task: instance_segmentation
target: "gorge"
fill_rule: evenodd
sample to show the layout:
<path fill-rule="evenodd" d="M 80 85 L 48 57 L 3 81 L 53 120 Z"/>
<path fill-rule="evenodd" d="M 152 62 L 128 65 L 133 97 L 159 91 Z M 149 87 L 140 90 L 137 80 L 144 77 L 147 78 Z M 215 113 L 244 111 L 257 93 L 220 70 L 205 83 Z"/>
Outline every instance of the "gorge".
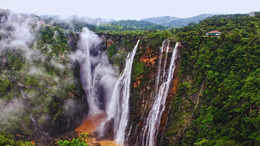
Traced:
<path fill-rule="evenodd" d="M 144 30 L 108 31 L 79 21 L 74 22 L 50 19 L 34 15 L 18 14 L 8 11 L 0 11 L 0 145 L 22 146 L 26 145 L 53 146 L 75 145 L 86 146 L 152 146 L 207 145 L 259 145 L 259 98 L 259 62 L 260 23 L 259 18 L 245 15 L 233 15 L 213 16 L 199 23 L 176 29 L 142 31 Z M 212 30 L 218 30 L 222 32 L 220 36 L 214 37 L 209 37 L 204 34 Z"/>
<path fill-rule="evenodd" d="M 127 145 L 126 141 L 127 141 L 126 129 L 128 125 L 129 113 L 130 90 L 132 67 L 137 48 L 140 41 L 139 39 L 132 52 L 127 55 L 124 68 L 118 78 L 116 73 L 117 72 L 109 62 L 107 57 L 98 46 L 99 46 L 101 42 L 97 35 L 96 35 L 85 28 L 80 35 L 79 44 L 78 43 L 79 49 L 72 56 L 80 63 L 81 69 L 81 82 L 88 100 L 89 110 L 87 121 L 94 117 L 104 114 L 103 121 L 93 127 L 96 128 L 98 135 L 104 139 L 107 132 L 109 133 L 107 125 L 112 122 L 113 136 L 110 133 L 110 137 L 119 145 Z M 178 55 L 177 52 L 179 45 L 177 41 L 175 48 L 171 50 L 173 53 L 169 64 L 167 59 L 170 46 L 170 40 L 165 40 L 160 50 L 160 60 L 158 66 L 158 72 L 156 78 L 155 86 L 158 90 L 154 90 L 154 104 L 146 120 L 145 119 L 146 124 L 143 131 L 143 139 L 147 139 L 141 143 L 146 146 L 154 146 L 156 142 L 157 132 L 159 130 L 161 117 L 164 111 L 167 97 L 172 82 L 173 76 L 176 66 L 175 61 Z M 162 76 L 160 76 L 161 70 L 161 61 L 164 51 L 165 53 L 163 64 Z M 95 132 L 94 128 L 92 131 L 85 131 L 86 132 Z M 96 95 L 99 93 L 103 93 L 103 95 Z M 165 69 L 167 65 L 170 69 Z M 97 59 L 92 58 L 94 55 Z M 104 89 L 104 91 L 100 91 L 100 89 Z M 84 132 L 81 128 L 80 132 Z M 91 51 L 97 54 L 90 53 Z M 98 106 L 103 104 L 103 107 Z M 94 118 L 97 122 L 99 121 Z"/>

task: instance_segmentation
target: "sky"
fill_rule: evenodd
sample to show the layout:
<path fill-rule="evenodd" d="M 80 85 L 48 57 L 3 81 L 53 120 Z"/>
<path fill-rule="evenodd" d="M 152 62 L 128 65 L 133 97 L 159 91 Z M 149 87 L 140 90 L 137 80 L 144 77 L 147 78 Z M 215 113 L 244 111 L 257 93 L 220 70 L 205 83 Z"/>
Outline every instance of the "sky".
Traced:
<path fill-rule="evenodd" d="M 86 17 L 97 18 L 109 18 L 118 20 L 119 19 L 140 19 L 150 17 L 167 16 L 171 16 L 184 18 L 206 13 L 215 14 L 248 13 L 252 11 L 260 11 L 260 0 L 0 0 L 0 8 L 5 9 L 9 9 L 15 12 L 19 12 L 32 14 L 45 15 L 58 15 L 64 17 L 68 17 L 74 15 Z"/>

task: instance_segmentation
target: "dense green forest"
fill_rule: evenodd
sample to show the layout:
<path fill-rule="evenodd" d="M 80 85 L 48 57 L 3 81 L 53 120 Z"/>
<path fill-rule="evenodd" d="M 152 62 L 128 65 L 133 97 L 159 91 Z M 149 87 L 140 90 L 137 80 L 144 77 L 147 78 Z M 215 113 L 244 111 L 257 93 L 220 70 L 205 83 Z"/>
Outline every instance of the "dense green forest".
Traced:
<path fill-rule="evenodd" d="M 167 130 L 167 134 L 163 135 L 164 143 L 168 145 L 195 145 L 208 146 L 215 145 L 219 146 L 228 145 L 260 145 L 260 70 L 259 66 L 260 62 L 260 19 L 257 17 L 251 17 L 247 15 L 221 15 L 211 17 L 198 24 L 191 24 L 187 27 L 162 31 L 143 31 L 107 32 L 111 34 L 132 35 L 141 36 L 145 38 L 153 38 L 159 42 L 164 38 L 171 38 L 180 41 L 183 46 L 181 57 L 181 62 L 179 76 L 181 82 L 177 91 L 177 95 L 172 103 L 172 109 Z M 207 37 L 206 33 L 213 30 L 219 30 L 222 34 L 218 37 Z M 187 124 L 184 122 L 189 121 Z"/>
<path fill-rule="evenodd" d="M 167 16 L 157 17 L 148 18 L 139 20 L 140 21 L 134 20 L 122 20 L 111 22 L 112 23 L 98 25 L 96 28 L 96 30 L 103 31 L 101 30 L 112 31 L 124 31 L 129 30 L 127 31 L 144 30 L 164 30 L 172 28 L 180 28 L 188 25 L 191 23 L 192 23 L 196 24 L 205 19 L 214 15 L 208 14 L 204 14 L 196 16 L 187 18 L 180 18 Z"/>
<path fill-rule="evenodd" d="M 104 31 L 102 30 L 112 31 L 116 31 L 133 30 L 161 30 L 166 29 L 168 28 L 161 25 L 159 25 L 152 23 L 144 21 L 128 20 L 122 20 L 120 21 L 114 22 L 110 24 L 102 24 L 104 25 L 97 26 L 97 30 Z"/>
<path fill-rule="evenodd" d="M 216 146 L 260 145 L 260 70 L 259 66 L 260 62 L 260 19 L 257 17 L 250 17 L 247 15 L 221 15 L 209 18 L 198 24 L 191 24 L 184 28 L 161 31 L 129 31 L 121 33 L 128 35 L 134 34 L 147 38 L 154 38 L 154 43 L 158 43 L 164 38 L 170 38 L 180 41 L 183 46 L 181 53 L 181 63 L 178 77 L 181 81 L 177 94 L 172 103 L 172 109 L 168 124 L 167 133 L 161 137 L 162 141 L 161 145 L 190 145 L 207 146 L 218 145 Z M 206 33 L 213 30 L 219 30 L 222 34 L 218 37 L 207 37 Z M 119 34 L 115 32 L 109 32 L 112 34 Z"/>
<path fill-rule="evenodd" d="M 178 86 L 177 95 L 173 99 L 169 116 L 167 127 L 164 134 L 160 135 L 159 145 L 164 145 L 175 146 L 179 145 L 188 146 L 192 145 L 201 146 L 256 146 L 260 145 L 260 63 L 260 18 L 246 15 L 221 15 L 211 17 L 197 24 L 192 24 L 182 28 L 166 29 L 162 26 L 149 24 L 132 21 L 123 21 L 112 25 L 94 26 L 87 24 L 74 24 L 73 30 L 78 32 L 84 27 L 88 26 L 100 35 L 106 34 L 107 35 L 133 38 L 137 37 L 143 39 L 152 39 L 151 46 L 160 44 L 163 39 L 169 39 L 181 42 L 182 46 L 180 57 L 180 65 L 178 75 L 180 82 Z M 50 82 L 54 88 L 44 92 L 49 95 L 56 97 L 53 99 L 39 98 L 36 104 L 40 105 L 45 103 L 49 105 L 50 109 L 42 109 L 44 111 L 52 114 L 50 118 L 61 124 L 64 116 L 61 110 L 61 105 L 65 101 L 61 101 L 62 96 L 79 100 L 83 91 L 78 88 L 73 84 L 68 84 L 76 77 L 72 74 L 79 76 L 77 72 L 58 70 L 54 70 L 52 65 L 48 65 L 48 60 L 56 60 L 63 64 L 69 64 L 68 58 L 59 58 L 57 57 L 68 53 L 71 49 L 67 42 L 67 36 L 77 37 L 72 33 L 65 30 L 72 27 L 63 23 L 55 23 L 54 26 L 47 26 L 42 28 L 40 32 L 38 44 L 41 52 L 48 55 L 47 61 L 43 62 L 38 62 L 43 70 L 47 72 L 48 76 L 39 81 L 32 76 L 23 77 L 24 58 L 16 54 L 6 54 L 8 63 L 0 65 L 0 98 L 11 98 L 12 94 L 18 94 L 19 83 L 24 84 L 32 92 Z M 0 136 L 0 145 L 7 146 L 25 146 L 34 145 L 27 137 L 19 138 L 16 136 L 2 133 Z M 60 141 L 55 144 L 62 145 L 71 145 L 74 143 L 85 145 L 78 137 L 70 140 Z M 206 33 L 213 30 L 217 30 L 221 32 L 221 36 L 213 37 L 207 37 Z M 49 77 L 64 78 L 62 86 Z M 112 45 L 107 51 L 109 57 L 116 53 Z M 133 71 L 135 73 L 139 71 L 140 66 L 134 66 Z M 41 109 L 31 109 L 37 114 Z M 56 39 L 51 39 L 55 35 L 54 31 L 58 34 Z M 53 123 L 50 128 L 54 128 L 58 126 Z M 75 79 L 76 85 L 79 85 L 79 81 Z M 128 23 L 133 23 L 134 27 L 128 25 Z M 52 51 L 47 50 L 51 45 Z M 144 72 L 142 67 L 140 74 Z M 22 76 L 19 79 L 14 76 Z M 28 120 L 28 117 L 22 117 Z M 76 127 L 68 127 L 71 129 Z"/>
<path fill-rule="evenodd" d="M 156 17 L 143 19 L 143 21 L 151 22 L 157 24 L 170 28 L 179 28 L 189 25 L 190 23 L 194 23 L 196 24 L 205 19 L 214 15 L 210 14 L 201 14 L 201 15 L 185 18 L 172 17 L 168 16 L 162 17 Z"/>
<path fill-rule="evenodd" d="M 182 43 L 184 47 L 182 51 L 181 67 L 179 77 L 183 81 L 179 86 L 178 94 L 173 103 L 172 120 L 168 130 L 168 137 L 176 136 L 178 140 L 174 145 L 197 145 L 206 146 L 215 145 L 220 146 L 227 145 L 260 145 L 260 76 L 260 19 L 243 15 L 230 15 L 228 16 L 216 16 L 208 19 L 202 22 L 198 25 L 194 25 L 177 30 L 177 34 L 178 38 Z M 205 33 L 211 30 L 219 30 L 223 34 L 219 37 L 205 37 Z M 190 120 L 189 124 L 183 124 L 186 120 Z M 199 97 L 194 102 L 194 96 Z M 178 128 L 184 130 L 179 133 Z"/>

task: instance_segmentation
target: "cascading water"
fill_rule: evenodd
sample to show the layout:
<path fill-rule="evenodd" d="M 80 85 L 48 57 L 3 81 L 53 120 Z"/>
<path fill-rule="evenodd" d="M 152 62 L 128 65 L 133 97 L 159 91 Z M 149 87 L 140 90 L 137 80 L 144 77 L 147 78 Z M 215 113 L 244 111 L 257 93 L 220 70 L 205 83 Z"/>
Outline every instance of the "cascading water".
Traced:
<path fill-rule="evenodd" d="M 114 138 L 117 144 L 123 145 L 125 137 L 125 131 L 128 123 L 129 113 L 129 104 L 130 92 L 131 78 L 132 66 L 138 45 L 140 41 L 138 40 L 132 52 L 127 56 L 124 70 L 118 78 L 118 69 L 114 68 L 109 62 L 106 54 L 104 50 L 100 47 L 101 41 L 97 35 L 85 28 L 80 35 L 80 39 L 78 43 L 78 47 L 77 51 L 70 56 L 73 61 L 77 61 L 80 65 L 81 84 L 85 92 L 89 107 L 89 112 L 88 119 L 94 118 L 101 114 L 105 113 L 106 117 L 100 124 L 95 127 L 98 133 L 101 137 L 105 135 L 106 129 L 105 125 L 112 121 L 114 130 Z"/>
<path fill-rule="evenodd" d="M 89 107 L 89 116 L 93 116 L 105 112 L 104 110 L 108 101 L 112 94 L 113 88 L 116 81 L 116 77 L 118 74 L 117 69 L 112 66 L 109 62 L 107 56 L 105 52 L 100 45 L 102 41 L 96 34 L 90 31 L 85 27 L 80 35 L 80 39 L 78 43 L 78 47 L 77 51 L 70 56 L 72 60 L 79 62 L 80 66 L 81 83 L 83 88 L 85 92 Z"/>
<path fill-rule="evenodd" d="M 131 78 L 132 66 L 136 52 L 139 43 L 139 39 L 138 41 L 132 52 L 127 57 L 124 70 L 123 71 L 117 81 L 114 88 L 111 99 L 106 111 L 107 111 L 108 116 L 107 121 L 114 119 L 114 132 L 115 134 L 114 139 L 116 140 L 117 144 L 123 145 L 124 144 L 125 136 L 125 132 L 128 122 L 129 110 L 129 106 L 130 90 Z"/>
<path fill-rule="evenodd" d="M 163 75 L 162 75 L 164 78 L 166 71 L 165 70 L 166 68 L 168 56 L 169 47 L 170 43 L 168 42 L 166 50 L 166 55 L 163 67 Z"/>
<path fill-rule="evenodd" d="M 165 105 L 169 90 L 176 66 L 175 65 L 175 60 L 177 59 L 177 55 L 179 43 L 177 42 L 173 51 L 167 75 L 166 72 L 167 54 L 166 55 L 164 62 L 163 68 L 163 72 L 162 77 L 160 72 L 161 70 L 157 73 L 157 79 L 158 77 L 161 81 L 161 85 L 158 80 L 158 84 L 160 84 L 159 88 L 157 93 L 155 93 L 155 100 L 146 120 L 146 124 L 144 128 L 143 139 L 142 144 L 145 146 L 155 146 L 156 144 L 156 139 L 158 132 L 159 127 L 160 125 L 161 117 L 164 111 L 165 107 Z M 169 47 L 169 42 L 168 44 L 166 52 L 167 53 L 168 53 Z M 162 48 L 163 49 L 165 47 L 161 47 L 161 56 L 163 52 Z M 159 61 L 159 66 L 161 66 L 161 61 Z"/>
<path fill-rule="evenodd" d="M 101 137 L 106 132 L 108 132 L 105 125 L 108 123 L 112 123 L 114 139 L 118 145 L 124 145 L 126 134 L 126 129 L 129 117 L 129 105 L 130 91 L 132 67 L 135 55 L 140 41 L 138 40 L 132 52 L 127 56 L 124 70 L 117 79 L 118 69 L 114 68 L 109 62 L 106 54 L 104 50 L 102 50 L 100 46 L 101 42 L 97 35 L 87 29 L 83 29 L 83 31 L 80 35 L 80 39 L 78 43 L 78 49 L 75 53 L 71 54 L 71 59 L 79 62 L 80 66 L 81 81 L 89 106 L 89 117 L 105 113 L 106 117 L 99 127 L 98 132 Z M 177 43 L 173 51 L 170 63 L 168 70 L 166 70 L 169 47 L 169 41 L 163 41 L 160 52 L 157 76 L 156 81 L 156 90 L 154 96 L 154 100 L 155 100 L 146 120 L 146 124 L 143 131 L 143 140 L 142 144 L 145 146 L 154 146 L 156 143 L 156 139 L 162 114 L 165 108 L 165 104 L 175 69 L 175 62 L 177 55 L 178 47 L 179 43 Z M 166 52 L 164 60 L 162 60 L 164 52 Z"/>
<path fill-rule="evenodd" d="M 159 92 L 158 91 L 158 90 L 160 79 L 161 75 L 160 77 L 161 69 L 161 64 L 164 48 L 164 47 L 166 43 L 166 41 L 163 41 L 162 45 L 160 49 L 160 53 L 158 67 L 157 75 L 155 83 L 155 93 Z"/>

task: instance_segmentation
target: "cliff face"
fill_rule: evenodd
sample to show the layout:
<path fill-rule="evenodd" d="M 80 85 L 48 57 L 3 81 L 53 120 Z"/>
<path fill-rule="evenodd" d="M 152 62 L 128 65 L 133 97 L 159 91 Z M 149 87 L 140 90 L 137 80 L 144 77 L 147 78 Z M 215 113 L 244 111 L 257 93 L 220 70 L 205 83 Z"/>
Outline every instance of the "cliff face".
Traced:
<path fill-rule="evenodd" d="M 151 38 L 145 38 L 142 36 L 130 37 L 132 36 L 122 36 L 104 35 L 103 33 L 103 37 L 107 45 L 107 50 L 111 49 L 112 46 L 116 50 L 114 55 L 110 56 L 110 58 L 115 64 L 119 64 L 123 65 L 122 62 L 114 62 L 117 55 L 120 51 L 124 50 L 128 51 L 133 48 L 133 44 L 134 45 L 138 38 L 142 40 L 137 51 L 134 62 L 133 67 L 132 81 L 131 86 L 130 109 L 130 116 L 129 125 L 127 130 L 128 136 L 128 145 L 141 145 L 142 141 L 143 132 L 147 117 L 150 110 L 154 102 L 155 86 L 155 81 L 157 76 L 158 68 L 158 62 L 160 54 L 160 49 L 162 46 L 163 38 L 159 40 Z M 172 104 L 171 103 L 176 95 L 176 90 L 177 92 L 179 78 L 178 77 L 178 73 L 180 62 L 180 57 L 179 56 L 175 64 L 177 67 L 174 73 L 174 77 L 172 81 L 169 93 L 167 99 L 166 104 L 166 108 L 163 114 L 161 121 L 159 133 L 159 139 L 161 136 L 166 131 L 166 127 L 168 120 L 169 113 L 171 109 Z M 171 40 L 168 56 L 171 56 L 173 48 L 175 44 L 175 40 Z M 171 57 L 168 57 L 168 64 L 170 61 Z M 163 141 L 158 141 L 159 146 Z M 165 59 L 165 53 L 162 57 Z M 181 50 L 181 46 L 177 49 Z M 129 41 L 125 44 L 124 43 L 125 41 Z M 180 54 L 177 55 L 180 56 Z M 123 61 L 123 59 L 120 60 Z M 169 66 L 169 64 L 166 65 Z"/>
<path fill-rule="evenodd" d="M 139 38 L 141 41 L 134 60 L 131 86 L 130 109 L 130 118 L 127 132 L 129 145 L 141 145 L 143 128 L 154 101 L 155 85 L 162 42 L 168 38 L 171 42 L 171 50 L 178 38 L 182 42 L 176 63 L 177 68 L 174 74 L 166 104 L 166 108 L 161 119 L 157 145 L 259 145 L 259 86 L 259 45 L 260 39 L 259 35 L 260 22 L 258 18 L 243 16 L 229 16 L 222 18 L 215 17 L 204 21 L 200 24 L 176 30 L 176 34 L 172 34 L 171 30 L 140 33 L 101 33 L 97 34 L 104 40 L 98 47 L 106 52 L 110 62 L 121 71 L 124 66 L 126 56 L 134 47 Z M 76 51 L 78 47 L 79 34 L 58 25 L 38 24 L 39 18 L 23 15 L 19 17 L 8 13 L 0 14 L 0 128 L 0 133 L 16 135 L 16 139 L 26 139 L 47 144 L 56 137 L 63 136 L 77 136 L 72 132 L 81 124 L 88 111 L 88 106 L 80 80 L 80 67 L 78 63 L 71 61 L 70 54 Z M 218 29 L 224 33 L 219 37 L 206 37 L 202 36 L 208 31 Z"/>
<path fill-rule="evenodd" d="M 172 84 L 173 86 L 167 100 L 167 107 L 161 122 L 161 130 L 158 137 L 158 145 L 259 145 L 259 93 L 259 48 L 259 28 L 260 24 L 259 18 L 250 17 L 245 15 L 228 15 L 226 16 L 217 16 L 206 20 L 197 25 L 187 27 L 177 30 L 175 35 L 181 41 L 183 46 L 180 52 L 180 58 L 178 62 L 178 67 Z M 155 37 L 151 37 L 143 36 L 143 41 L 135 59 L 134 70 L 132 78 L 131 103 L 129 135 L 129 144 L 140 144 L 142 129 L 145 123 L 146 118 L 153 102 L 152 95 L 153 93 L 159 55 L 159 49 L 163 40 L 169 38 L 162 35 Z M 211 30 L 219 30 L 223 34 L 219 37 L 205 37 L 204 34 Z"/>
<path fill-rule="evenodd" d="M 15 45 L 16 49 L 3 48 L 0 53 L 0 77 L 1 75 L 0 94 L 1 108 L 3 112 L 0 117 L 2 119 L 0 123 L 2 133 L 17 134 L 17 139 L 32 139 L 42 143 L 48 143 L 52 138 L 73 130 L 80 125 L 82 121 L 88 112 L 87 101 L 84 100 L 84 92 L 82 89 L 80 81 L 79 64 L 70 60 L 70 54 L 76 50 L 79 37 L 78 33 L 72 33 L 57 26 L 46 25 L 44 24 L 34 29 L 30 24 L 25 28 L 34 32 L 33 39 L 28 42 L 27 50 Z M 158 39 L 150 38 L 146 38 L 143 36 L 133 35 L 98 34 L 105 41 L 99 46 L 106 50 L 111 63 L 121 69 L 124 67 L 125 59 L 126 55 L 132 50 L 137 40 L 140 39 L 141 43 L 139 47 L 134 61 L 131 88 L 130 123 L 128 129 L 130 136 L 129 142 L 133 140 L 138 142 L 139 136 L 136 130 L 142 128 L 148 113 L 151 108 L 153 101 L 152 97 L 156 77 L 159 51 L 163 40 L 168 37 Z M 167 100 L 168 103 L 174 94 L 177 87 L 177 79 L 174 78 L 171 91 Z M 169 107 L 168 105 L 163 117 L 161 128 L 162 132 L 166 124 Z M 8 38 L 1 34 L 0 40 L 3 44 Z M 11 32 L 21 28 L 13 27 L 10 31 Z M 173 39 L 170 46 L 174 46 L 175 41 Z M 28 52 L 32 53 L 32 56 L 26 56 Z M 6 25 L 3 21 L 2 25 Z"/>
<path fill-rule="evenodd" d="M 134 80 L 134 84 L 132 90 L 132 105 L 131 110 L 132 108 L 131 117 L 133 119 L 129 120 L 133 123 L 130 123 L 131 131 L 129 142 L 130 144 L 140 145 L 142 143 L 143 133 L 144 127 L 147 121 L 147 117 L 153 105 L 155 98 L 154 99 L 155 92 L 156 80 L 158 68 L 158 63 L 159 57 L 160 47 L 159 45 L 157 49 L 151 49 L 151 46 L 146 46 L 146 50 L 144 54 L 140 58 L 140 62 L 143 62 L 145 65 L 145 70 L 147 71 Z M 168 94 L 166 102 L 166 107 L 161 119 L 159 133 L 159 137 L 160 139 L 160 135 L 164 132 L 166 125 L 168 117 L 168 113 L 170 110 L 170 104 L 169 104 L 175 95 L 178 84 L 177 71 L 178 73 L 178 66 L 174 74 L 174 78 L 172 81 L 169 94 Z M 173 42 L 169 45 L 173 47 L 175 42 Z M 177 67 L 179 64 L 177 60 L 176 65 Z M 168 58 L 168 63 L 170 59 L 171 58 Z M 162 57 L 165 58 L 165 55 Z M 137 87 L 134 85 L 138 85 Z"/>

